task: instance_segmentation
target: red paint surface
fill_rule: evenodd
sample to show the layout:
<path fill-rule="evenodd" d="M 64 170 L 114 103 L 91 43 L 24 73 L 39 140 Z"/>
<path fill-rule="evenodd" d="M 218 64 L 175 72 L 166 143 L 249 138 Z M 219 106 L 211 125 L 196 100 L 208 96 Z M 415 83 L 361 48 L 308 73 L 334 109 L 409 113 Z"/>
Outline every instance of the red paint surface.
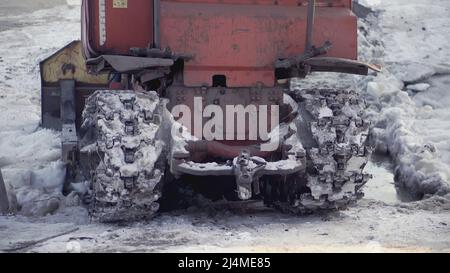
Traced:
<path fill-rule="evenodd" d="M 106 42 L 104 46 L 100 45 L 99 20 L 99 0 L 87 0 L 89 4 L 90 16 L 90 22 L 89 26 L 90 32 L 90 43 L 94 50 L 103 54 L 128 54 L 130 48 L 134 47 L 147 48 L 153 41 L 153 0 L 128 0 L 128 8 L 113 8 L 113 0 L 106 0 Z"/>
<path fill-rule="evenodd" d="M 309 0 L 162 0 L 168 2 L 174 2 L 197 3 L 210 3 L 233 4 L 240 4 L 261 5 L 273 5 L 296 6 L 307 6 Z M 329 7 L 347 7 L 347 8 L 351 7 L 352 0 L 316 0 L 316 6 Z"/>
<path fill-rule="evenodd" d="M 212 77 L 217 74 L 226 76 L 228 87 L 241 87 L 254 86 L 260 83 L 266 86 L 275 86 L 274 63 L 276 59 L 300 54 L 304 51 L 307 15 L 307 0 L 278 0 L 278 5 L 274 5 L 274 0 L 161 0 L 161 43 L 163 48 L 170 47 L 174 52 L 192 54 L 196 57 L 185 64 L 184 81 L 186 86 L 212 85 Z M 128 9 L 113 9 L 113 0 L 106 0 L 106 20 L 107 38 L 105 46 L 99 46 L 98 0 L 89 1 L 91 19 L 89 25 L 92 48 L 103 54 L 127 54 L 130 47 L 147 47 L 152 41 L 153 0 L 128 0 Z M 317 6 L 314 30 L 314 45 L 320 46 L 329 39 L 334 45 L 327 56 L 357 59 L 357 20 L 351 11 L 351 0 L 317 0 Z"/>
<path fill-rule="evenodd" d="M 162 13 L 161 20 L 161 38 L 163 47 L 169 47 L 175 52 L 183 52 L 195 55 L 194 59 L 185 65 L 184 80 L 186 86 L 200 86 L 204 84 L 211 86 L 213 75 L 219 74 L 227 76 L 227 83 L 229 87 L 255 86 L 260 81 L 266 86 L 271 86 L 275 85 L 274 63 L 277 58 L 304 53 L 307 16 L 307 8 L 297 6 L 229 4 L 184 3 L 164 0 L 161 4 Z M 319 46 L 328 40 L 333 43 L 333 47 L 327 56 L 356 59 L 357 55 L 357 20 L 348 7 L 317 7 L 314 31 L 314 44 Z"/>

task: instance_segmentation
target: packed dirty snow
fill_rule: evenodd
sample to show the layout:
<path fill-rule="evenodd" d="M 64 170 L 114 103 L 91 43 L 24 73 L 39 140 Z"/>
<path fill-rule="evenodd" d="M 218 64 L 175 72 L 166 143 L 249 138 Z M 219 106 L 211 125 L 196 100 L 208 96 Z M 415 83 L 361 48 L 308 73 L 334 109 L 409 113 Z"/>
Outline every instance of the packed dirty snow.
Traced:
<path fill-rule="evenodd" d="M 30 12 L 29 7 L 40 7 L 39 1 L 15 4 L 16 1 L 5 1 L 0 4 L 2 10 L 10 6 L 19 7 L 11 14 L 2 15 L 0 20 L 2 23 L 0 39 L 0 166 L 8 191 L 11 209 L 26 215 L 44 215 L 55 212 L 60 206 L 63 197 L 61 193 L 65 172 L 63 164 L 59 161 L 61 153 L 60 142 L 60 133 L 40 128 L 40 87 L 39 62 L 71 41 L 80 37 L 80 13 L 79 6 L 74 7 L 65 5 L 65 1 L 54 1 L 53 5 L 57 3 L 62 5 L 53 8 Z"/>
<path fill-rule="evenodd" d="M 395 173 L 399 186 L 404 187 L 419 199 L 428 194 L 437 194 L 444 195 L 450 192 L 450 119 L 450 51 L 448 47 L 450 40 L 450 2 L 445 0 L 431 1 L 417 0 L 374 1 L 362 1 L 374 10 L 375 14 L 369 16 L 366 22 L 360 22 L 361 32 L 365 34 L 360 37 L 361 53 L 367 61 L 378 62 L 384 65 L 384 72 L 368 81 L 367 88 L 368 99 L 372 103 L 370 111 L 376 126 L 374 131 L 377 138 L 378 148 L 389 152 L 394 159 L 396 167 Z"/>

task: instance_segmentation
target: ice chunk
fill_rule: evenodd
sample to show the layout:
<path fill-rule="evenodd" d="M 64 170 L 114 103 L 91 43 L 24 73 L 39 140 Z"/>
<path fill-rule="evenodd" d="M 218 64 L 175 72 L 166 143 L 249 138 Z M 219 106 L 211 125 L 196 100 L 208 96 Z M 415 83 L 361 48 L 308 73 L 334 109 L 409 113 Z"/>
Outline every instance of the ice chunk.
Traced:
<path fill-rule="evenodd" d="M 417 83 L 419 84 L 415 84 L 409 85 L 408 84 L 407 89 L 410 90 L 417 92 L 425 91 L 430 88 L 430 84 L 426 83 Z"/>

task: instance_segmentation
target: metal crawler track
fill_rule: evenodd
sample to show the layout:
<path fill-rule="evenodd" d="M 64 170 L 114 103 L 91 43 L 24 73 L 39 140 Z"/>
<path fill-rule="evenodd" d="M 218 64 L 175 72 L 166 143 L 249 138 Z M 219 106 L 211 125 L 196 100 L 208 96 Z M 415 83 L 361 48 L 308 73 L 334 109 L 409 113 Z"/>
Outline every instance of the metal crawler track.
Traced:
<path fill-rule="evenodd" d="M 103 222 L 132 221 L 151 218 L 158 210 L 163 187 L 163 178 L 165 171 L 164 144 L 161 140 L 163 136 L 161 122 L 162 105 L 156 93 L 143 93 L 132 91 L 98 91 L 88 99 L 84 115 L 84 130 L 89 131 L 95 141 L 85 144 L 82 151 L 96 155 L 98 164 L 94 164 L 91 169 L 92 177 L 92 199 L 90 210 L 92 217 Z M 307 170 L 298 174 L 273 178 L 262 179 L 262 191 L 266 204 L 286 212 L 301 213 L 309 213 L 317 211 L 343 208 L 363 197 L 362 188 L 372 176 L 363 172 L 369 158 L 371 149 L 368 145 L 368 139 L 370 124 L 364 120 L 365 103 L 355 91 L 324 89 L 298 90 L 296 98 L 301 110 L 297 122 L 299 130 L 308 132 L 297 132 L 301 141 L 307 152 Z"/>
<path fill-rule="evenodd" d="M 364 196 L 362 188 L 372 176 L 363 172 L 372 151 L 368 143 L 370 124 L 364 118 L 365 102 L 355 91 L 345 90 L 319 89 L 311 89 L 309 90 L 298 90 L 296 94 L 296 100 L 310 118 L 300 117 L 302 123 L 307 123 L 307 126 L 299 126 L 299 128 L 309 129 L 309 136 L 314 144 L 309 147 L 305 147 L 307 151 L 308 167 L 304 178 L 288 177 L 281 182 L 268 184 L 270 197 L 276 200 L 272 205 L 283 211 L 298 213 L 309 213 L 320 210 L 341 209 L 346 207 Z"/>
<path fill-rule="evenodd" d="M 82 149 L 98 156 L 99 165 L 92 167 L 92 200 L 90 206 L 90 213 L 93 218 L 103 222 L 131 221 L 148 219 L 160 209 L 158 201 L 161 197 L 161 193 L 165 163 L 163 159 L 164 144 L 161 140 L 161 106 L 157 93 L 143 93 L 132 91 L 98 91 L 88 99 L 84 114 L 84 130 L 93 130 L 95 141 Z"/>

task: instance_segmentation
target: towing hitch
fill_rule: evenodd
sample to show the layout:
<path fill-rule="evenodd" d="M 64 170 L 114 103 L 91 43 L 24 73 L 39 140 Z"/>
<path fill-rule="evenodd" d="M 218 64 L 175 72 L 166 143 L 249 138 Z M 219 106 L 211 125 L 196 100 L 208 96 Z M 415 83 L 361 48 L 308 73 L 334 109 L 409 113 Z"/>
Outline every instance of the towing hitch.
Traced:
<path fill-rule="evenodd" d="M 236 179 L 237 187 L 237 191 L 239 199 L 244 200 L 248 200 L 252 198 L 253 193 L 258 194 L 260 193 L 258 179 L 261 173 L 260 172 L 266 167 L 267 163 L 264 159 L 259 160 L 257 157 L 251 157 L 250 153 L 244 150 L 239 157 L 235 159 L 234 166 L 234 171 Z"/>

